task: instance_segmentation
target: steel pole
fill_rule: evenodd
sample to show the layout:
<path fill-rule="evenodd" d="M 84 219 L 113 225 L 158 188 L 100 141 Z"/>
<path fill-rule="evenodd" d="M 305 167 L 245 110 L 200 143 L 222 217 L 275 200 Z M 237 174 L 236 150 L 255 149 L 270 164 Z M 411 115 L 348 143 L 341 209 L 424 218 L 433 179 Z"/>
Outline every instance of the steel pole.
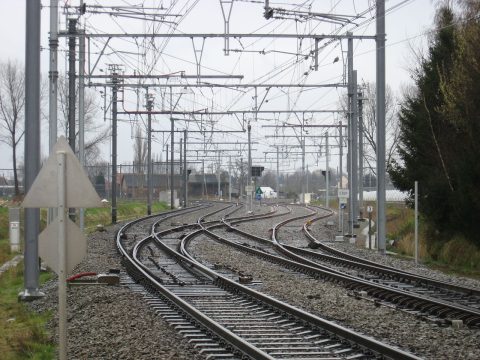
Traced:
<path fill-rule="evenodd" d="M 76 152 L 76 127 L 75 118 L 76 106 L 75 105 L 76 95 L 76 37 L 72 35 L 69 39 L 69 49 L 68 89 L 68 124 L 69 144 L 75 154 Z M 77 19 L 69 19 L 69 34 L 76 35 L 76 29 Z M 74 208 L 69 208 L 69 216 L 71 220 L 75 222 L 76 212 Z"/>
<path fill-rule="evenodd" d="M 277 193 L 277 198 L 279 198 L 280 194 L 280 183 L 279 166 L 279 148 L 277 145 L 276 150 L 276 175 Z"/>
<path fill-rule="evenodd" d="M 171 155 L 170 157 L 171 161 L 170 167 L 171 175 L 170 173 L 171 179 L 171 188 L 170 193 L 171 209 L 174 209 L 174 132 L 174 120 L 172 114 L 170 115 L 171 129 L 171 135 L 170 133 L 171 139 L 170 149 Z M 172 89 L 170 86 L 170 107 L 171 113 L 173 110 L 173 98 Z"/>
<path fill-rule="evenodd" d="M 84 138 L 85 130 L 85 85 L 84 81 L 85 69 L 85 39 L 84 34 L 85 34 L 84 30 L 79 38 L 79 88 L 78 92 L 79 120 L 79 158 L 80 162 L 83 167 L 85 166 L 85 142 Z M 84 209 L 81 207 L 79 220 L 80 224 L 80 228 L 83 233 L 84 229 Z M 83 0 L 79 2 L 83 5 Z"/>
<path fill-rule="evenodd" d="M 240 186 L 239 192 L 240 196 L 239 198 L 240 200 L 243 199 L 244 183 L 244 172 L 243 161 L 243 157 L 241 157 L 240 160 L 240 175 L 239 188 Z"/>
<path fill-rule="evenodd" d="M 415 235 L 414 233 L 415 239 L 415 264 L 418 264 L 418 181 L 415 181 L 414 185 L 415 197 Z"/>
<path fill-rule="evenodd" d="M 179 188 L 178 195 L 180 206 L 183 206 L 183 138 L 180 138 L 179 151 Z"/>
<path fill-rule="evenodd" d="M 166 161 L 165 170 L 167 186 L 167 190 L 169 190 L 170 186 L 169 185 L 169 178 L 168 173 L 169 173 L 168 169 L 169 163 L 169 146 L 170 145 L 166 144 Z"/>
<path fill-rule="evenodd" d="M 251 146 L 251 126 L 249 121 L 247 128 L 248 132 L 248 167 L 247 182 L 248 186 L 251 186 L 251 182 L 252 182 L 251 178 L 252 174 L 251 175 L 252 167 Z M 252 198 L 252 191 L 249 191 L 247 200 L 248 202 L 247 209 L 247 213 L 250 209 L 251 210 L 253 211 Z"/>
<path fill-rule="evenodd" d="M 221 187 L 220 170 L 220 164 L 221 160 L 220 155 L 220 151 L 218 154 L 217 177 L 217 192 L 218 198 L 220 201 L 221 197 Z"/>
<path fill-rule="evenodd" d="M 232 200 L 232 188 L 231 184 L 232 180 L 232 175 L 231 177 L 232 169 L 231 156 L 229 156 L 229 202 L 233 201 Z"/>
<path fill-rule="evenodd" d="M 339 181 L 337 185 L 337 190 L 339 189 L 343 189 L 343 140 L 342 123 L 340 120 L 338 129 L 339 131 Z M 343 231 L 343 209 L 341 209 L 341 205 L 340 200 L 337 195 L 338 201 L 339 228 L 338 231 Z M 338 191 L 337 194 L 338 196 Z"/>
<path fill-rule="evenodd" d="M 329 167 L 329 135 L 327 131 L 326 136 L 326 208 L 329 208 L 329 174 L 330 176 Z"/>
<path fill-rule="evenodd" d="M 51 152 L 55 145 L 57 140 L 57 117 L 58 77 L 58 0 L 50 0 L 50 19 L 49 56 L 49 114 L 49 152 Z M 50 208 L 48 211 L 48 222 L 51 223 L 55 217 L 55 210 Z"/>
<path fill-rule="evenodd" d="M 184 207 L 187 207 L 188 201 L 188 178 L 187 159 L 187 131 L 185 128 L 184 133 L 184 145 L 183 143 L 184 149 L 184 167 L 183 165 L 184 171 L 184 188 L 183 192 L 184 200 Z"/>
<path fill-rule="evenodd" d="M 147 214 L 151 216 L 152 210 L 152 156 L 151 151 L 152 143 L 152 139 L 151 135 L 152 131 L 152 117 L 151 113 L 153 106 L 153 102 L 148 93 L 147 94 L 147 110 L 149 111 L 147 119 L 147 188 L 148 186 L 147 195 Z"/>
<path fill-rule="evenodd" d="M 377 92 L 376 96 L 377 132 L 376 136 L 377 144 L 377 204 L 377 235 L 378 251 L 383 254 L 386 254 L 386 209 L 385 204 L 386 200 L 385 177 L 385 80 L 385 0 L 377 0 L 376 5 L 376 86 Z"/>
<path fill-rule="evenodd" d="M 351 128 L 352 130 L 351 137 L 352 135 L 351 163 L 352 173 L 351 177 L 352 183 L 352 193 L 350 194 L 353 211 L 353 225 L 355 228 L 358 224 L 359 207 L 358 206 L 358 109 L 357 72 L 358 71 L 354 70 L 352 76 L 352 86 L 353 90 L 352 105 L 352 124 Z"/>
<path fill-rule="evenodd" d="M 111 212 L 112 224 L 116 224 L 117 220 L 117 98 L 118 86 L 117 88 L 118 80 L 115 71 L 112 75 L 112 82 L 115 86 L 112 87 L 112 158 L 111 191 L 112 189 L 111 195 L 112 199 Z"/>
<path fill-rule="evenodd" d="M 29 191 L 40 169 L 40 61 L 41 5 L 39 1 L 26 1 L 26 27 L 25 82 L 25 130 L 24 153 L 25 173 L 24 177 L 25 193 Z M 40 209 L 26 208 L 24 215 L 25 220 L 24 243 L 24 289 L 19 295 L 20 300 L 32 300 L 43 295 L 39 290 L 39 269 L 38 246 L 38 236 L 40 229 Z"/>
<path fill-rule="evenodd" d="M 363 157 L 364 157 L 363 140 L 363 134 L 364 130 L 363 121 L 363 94 L 359 92 L 358 107 L 358 166 L 359 170 L 358 175 L 358 182 L 359 204 L 359 214 L 362 219 L 364 212 L 363 193 L 364 164 Z"/>
<path fill-rule="evenodd" d="M 301 142 L 302 152 L 302 174 L 301 189 L 302 193 L 301 202 L 303 204 L 305 204 L 305 140 L 302 136 Z M 302 131 L 303 133 L 303 128 Z"/>
<path fill-rule="evenodd" d="M 206 198 L 205 197 L 206 189 L 205 170 L 205 162 L 203 158 L 202 161 L 202 194 L 202 199 Z"/>
<path fill-rule="evenodd" d="M 67 272 L 67 246 L 66 242 L 67 238 L 67 222 L 68 220 L 65 215 L 66 207 L 66 152 L 59 152 L 56 154 L 57 160 L 57 176 L 58 186 L 57 190 L 58 198 L 58 217 L 59 221 L 58 230 L 58 298 L 59 336 L 59 360 L 67 360 L 67 290 L 66 286 Z"/>
<path fill-rule="evenodd" d="M 353 94 L 353 38 L 349 37 L 348 39 L 347 56 L 348 80 L 348 113 L 347 136 L 348 142 L 347 159 L 348 181 L 349 194 L 348 207 L 348 230 L 350 235 L 353 235 L 354 213 L 353 200 L 352 173 L 352 132 L 353 110 L 353 100 L 352 102 Z M 353 35 L 350 32 L 346 35 Z"/>

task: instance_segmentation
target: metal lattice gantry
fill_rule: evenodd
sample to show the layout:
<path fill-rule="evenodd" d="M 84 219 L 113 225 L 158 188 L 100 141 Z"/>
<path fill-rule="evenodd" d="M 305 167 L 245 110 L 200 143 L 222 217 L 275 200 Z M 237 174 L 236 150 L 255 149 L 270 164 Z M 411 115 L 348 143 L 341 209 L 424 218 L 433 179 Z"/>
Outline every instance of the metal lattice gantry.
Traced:
<path fill-rule="evenodd" d="M 187 171 L 185 160 L 197 150 L 204 150 L 205 162 L 231 169 L 230 161 L 220 162 L 214 148 L 205 144 L 228 142 L 249 143 L 244 156 L 249 164 L 247 178 L 250 185 L 252 161 L 263 158 L 264 152 L 272 148 L 281 152 L 283 147 L 303 145 L 303 153 L 308 145 L 320 144 L 324 149 L 339 148 L 338 161 L 333 159 L 331 150 L 322 152 L 321 159 L 339 163 L 340 173 L 348 172 L 352 201 L 349 207 L 350 233 L 360 213 L 360 205 L 356 201 L 359 188 L 361 129 L 357 83 L 366 69 L 353 66 L 358 47 L 373 46 L 375 41 L 377 97 L 377 226 L 380 252 L 385 250 L 385 1 L 377 1 L 357 9 L 345 7 L 342 12 L 334 13 L 322 2 L 315 2 L 310 9 L 286 5 L 281 8 L 272 3 L 221 1 L 217 3 L 179 1 L 162 8 L 152 0 L 145 0 L 142 7 L 125 4 L 85 4 L 83 0 L 71 1 L 59 7 L 58 1 L 50 0 L 49 144 L 51 149 L 58 135 L 58 76 L 68 70 L 62 66 L 70 58 L 68 112 L 70 116 L 71 144 L 76 147 L 82 164 L 86 163 L 87 118 L 85 101 L 88 97 L 102 99 L 103 121 L 111 130 L 111 150 L 112 222 L 116 222 L 116 163 L 131 156 L 134 127 L 139 126 L 147 133 L 148 153 L 148 178 L 151 179 L 153 153 L 166 155 L 166 145 L 169 141 L 170 175 L 174 173 L 174 166 L 179 154 L 176 150 L 180 136 L 183 140 L 183 172 Z M 39 130 L 35 128 L 36 105 L 28 101 L 26 105 L 26 187 L 38 171 L 38 159 L 29 157 L 39 138 Z M 41 9 L 27 3 L 28 50 L 33 51 L 38 45 L 33 27 Z M 27 92 L 33 91 L 37 80 L 38 56 L 27 56 Z M 291 170 L 315 167 L 315 156 L 292 156 L 288 161 Z M 38 274 L 26 265 L 25 289 L 31 292 L 36 291 Z M 26 215 L 26 233 L 33 240 L 38 232 L 35 212 Z M 36 258 L 36 248 L 27 242 L 26 256 Z M 287 160 L 279 156 L 272 158 L 272 170 L 277 162 L 277 176 L 280 163 Z M 347 167 L 343 166 L 344 137 L 346 139 Z M 148 190 L 148 208 L 151 212 L 152 193 Z M 341 104 L 346 88 L 347 104 Z M 198 134 L 200 145 L 191 137 Z"/>

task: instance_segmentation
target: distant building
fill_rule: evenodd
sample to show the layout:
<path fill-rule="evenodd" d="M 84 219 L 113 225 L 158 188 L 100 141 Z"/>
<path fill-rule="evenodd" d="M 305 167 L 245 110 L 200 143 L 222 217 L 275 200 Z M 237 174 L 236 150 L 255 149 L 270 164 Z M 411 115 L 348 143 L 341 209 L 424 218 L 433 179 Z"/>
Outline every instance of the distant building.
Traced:
<path fill-rule="evenodd" d="M 262 192 L 262 198 L 267 199 L 277 198 L 278 196 L 277 192 L 276 192 L 270 187 L 261 186 L 260 188 Z"/>
<path fill-rule="evenodd" d="M 117 175 L 117 196 L 122 198 L 146 198 L 148 190 L 147 174 L 122 173 Z M 203 195 L 210 196 L 218 196 L 218 182 L 216 174 L 190 174 L 188 177 L 188 196 L 199 197 Z M 152 184 L 153 198 L 158 198 L 160 191 L 165 191 L 171 189 L 171 176 L 167 174 L 152 174 Z M 183 179 L 179 174 L 175 174 L 173 180 L 173 187 L 181 195 L 182 191 Z M 229 184 L 227 179 L 221 179 L 220 188 L 223 198 L 228 197 Z M 106 179 L 105 189 L 110 193 L 111 187 L 111 183 Z M 232 196 L 234 196 L 232 189 Z"/>
<path fill-rule="evenodd" d="M 3 197 L 10 197 L 15 195 L 15 191 L 14 180 L 9 180 L 3 176 L 0 176 L 0 196 Z M 20 181 L 19 185 L 19 189 L 21 194 L 23 191 L 23 186 Z"/>

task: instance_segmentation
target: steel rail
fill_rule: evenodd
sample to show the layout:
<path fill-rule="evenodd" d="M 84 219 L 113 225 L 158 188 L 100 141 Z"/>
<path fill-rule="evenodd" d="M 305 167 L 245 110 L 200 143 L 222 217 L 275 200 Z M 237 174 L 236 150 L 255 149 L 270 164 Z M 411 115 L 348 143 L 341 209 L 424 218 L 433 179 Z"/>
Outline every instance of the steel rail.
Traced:
<path fill-rule="evenodd" d="M 294 260 L 289 259 L 270 254 L 260 250 L 247 246 L 229 241 L 205 229 L 206 234 L 215 239 L 240 250 L 251 253 L 255 255 L 273 262 L 307 274 L 313 276 L 317 276 L 323 278 L 329 278 L 335 281 L 343 283 L 352 290 L 365 291 L 371 295 L 383 300 L 396 303 L 400 306 L 409 306 L 409 309 L 415 309 L 428 310 L 428 312 L 444 319 L 448 315 L 454 315 L 453 319 L 461 319 L 466 325 L 478 326 L 480 323 L 480 310 L 453 303 L 448 301 L 433 298 L 405 291 L 380 284 L 374 283 L 330 268 L 304 258 L 286 249 L 274 239 L 276 231 L 275 225 L 272 231 L 272 241 L 263 238 L 262 242 L 274 244 L 280 253 Z M 257 240 L 262 238 L 252 234 L 242 231 L 224 222 L 222 224 L 214 225 L 208 228 L 216 228 L 227 225 L 233 231 L 240 233 L 243 235 Z M 299 216 L 291 219 L 285 222 L 297 220 L 306 217 L 312 216 L 313 214 Z M 276 225 L 278 228 L 283 222 Z"/>
<path fill-rule="evenodd" d="M 386 274 L 398 277 L 402 277 L 410 281 L 422 282 L 426 285 L 431 286 L 438 287 L 454 291 L 468 295 L 480 297 L 480 290 L 461 286 L 437 280 L 403 270 L 397 269 L 393 267 L 381 264 L 358 257 L 333 248 L 323 243 L 314 237 L 308 228 L 313 223 L 328 216 L 320 216 L 313 219 L 303 225 L 302 230 L 313 246 L 313 248 L 321 248 L 322 250 L 336 255 L 335 257 L 323 254 L 323 255 L 303 249 L 299 249 L 288 245 L 283 245 L 288 249 L 301 252 L 305 251 L 305 253 L 314 256 L 325 256 L 325 259 L 329 259 L 336 260 L 338 257 L 352 261 L 356 266 L 365 269 L 377 271 L 382 271 Z M 323 210 L 330 210 L 321 207 L 319 208 Z"/>
<path fill-rule="evenodd" d="M 132 255 L 122 246 L 122 235 L 125 231 L 130 226 L 153 216 L 148 217 L 138 219 L 125 225 L 118 231 L 116 239 L 117 247 L 124 259 L 127 269 L 138 281 L 140 276 L 143 282 L 147 282 L 149 286 L 159 293 L 165 298 L 187 314 L 193 319 L 206 328 L 227 341 L 235 348 L 242 353 L 254 359 L 265 360 L 270 360 L 275 359 L 266 353 L 245 341 L 224 327 L 209 318 L 182 299 L 174 294 L 159 282 L 153 273 L 148 268 L 135 258 L 138 252 L 140 244 L 148 240 L 157 238 L 155 234 L 150 234 L 135 245 Z M 182 259 L 182 255 L 173 252 L 168 247 L 164 246 L 163 249 L 183 261 L 187 259 Z M 211 277 L 209 273 L 201 270 L 204 270 L 200 267 L 196 269 L 199 270 L 208 278 L 215 279 L 216 276 Z"/>
<path fill-rule="evenodd" d="M 377 353 L 392 359 L 420 359 L 414 355 L 388 345 L 382 343 L 370 337 L 362 335 L 302 310 L 285 303 L 247 287 L 218 274 L 200 263 L 190 255 L 187 249 L 188 243 L 195 237 L 204 233 L 213 238 L 220 240 L 226 240 L 208 230 L 214 227 L 220 227 L 225 225 L 217 224 L 209 227 L 208 229 L 202 226 L 202 229 L 196 230 L 190 233 L 183 238 L 181 244 L 181 254 L 195 264 L 195 268 L 202 268 L 204 272 L 211 274 L 211 276 L 217 276 L 217 283 L 223 287 L 239 291 L 282 311 L 291 314 L 299 319 L 345 339 L 346 341 L 355 343 L 363 348 Z M 279 261 L 284 261 L 294 265 L 296 268 L 299 264 L 287 259 L 277 257 Z M 238 244 L 239 248 L 246 248 Z M 230 245 L 235 245 L 227 240 Z M 256 253 L 255 249 L 249 249 Z M 311 270 L 317 270 L 312 268 Z M 271 256 L 273 255 L 265 254 Z"/>
<path fill-rule="evenodd" d="M 349 279 L 351 284 L 355 286 L 361 286 L 367 293 L 378 292 L 372 296 L 390 297 L 393 295 L 398 300 L 405 298 L 415 301 L 411 305 L 421 309 L 425 309 L 431 305 L 432 307 L 430 312 L 442 318 L 446 318 L 449 315 L 455 315 L 455 319 L 461 319 L 466 325 L 476 326 L 480 326 L 480 309 L 473 308 L 448 301 L 418 294 L 372 282 L 344 273 L 340 271 L 334 270 L 298 255 L 286 248 L 278 242 L 276 235 L 278 228 L 287 223 L 313 215 L 303 215 L 288 219 L 273 226 L 272 231 L 272 241 L 281 253 L 298 262 L 307 266 L 316 268 L 322 271 L 326 271 Z"/>

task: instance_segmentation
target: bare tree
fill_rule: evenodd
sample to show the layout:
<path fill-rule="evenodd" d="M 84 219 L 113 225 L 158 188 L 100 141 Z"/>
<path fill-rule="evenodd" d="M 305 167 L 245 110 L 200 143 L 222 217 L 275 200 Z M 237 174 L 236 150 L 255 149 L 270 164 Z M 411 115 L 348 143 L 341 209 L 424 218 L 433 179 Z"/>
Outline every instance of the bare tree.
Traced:
<path fill-rule="evenodd" d="M 363 105 L 363 116 L 365 147 L 364 158 L 370 168 L 375 170 L 376 158 L 376 137 L 377 133 L 376 116 L 376 87 L 374 83 L 367 83 L 364 85 L 363 96 L 364 100 Z M 386 163 L 387 167 L 390 165 L 396 152 L 399 142 L 400 129 L 397 114 L 397 100 L 391 89 L 387 84 L 385 96 L 385 126 L 386 132 L 385 136 L 386 144 Z"/>
<path fill-rule="evenodd" d="M 7 63 L 0 63 L 0 141 L 11 147 L 12 151 L 12 159 L 14 175 L 14 179 L 15 195 L 19 195 L 19 185 L 17 169 L 17 147 L 23 137 L 25 129 L 23 120 L 25 100 L 25 80 L 24 71 L 17 62 L 8 61 Z"/>
<path fill-rule="evenodd" d="M 376 131 L 377 127 L 376 122 L 376 87 L 374 83 L 366 83 L 362 85 L 363 109 L 363 126 L 364 148 L 364 159 L 367 166 L 375 175 L 376 163 Z M 386 134 L 386 165 L 388 166 L 392 161 L 398 147 L 400 131 L 397 113 L 397 100 L 391 88 L 387 85 L 386 90 L 385 112 L 386 114 L 385 120 Z M 341 108 L 347 110 L 347 98 L 346 96 L 341 99 Z"/>
<path fill-rule="evenodd" d="M 147 159 L 147 140 L 143 136 L 143 132 L 140 126 L 141 125 L 137 125 L 135 130 L 134 149 L 134 157 L 133 161 L 134 167 L 134 171 L 139 174 L 143 173 L 143 169 Z"/>
<path fill-rule="evenodd" d="M 275 189 L 277 186 L 276 181 L 277 181 L 275 172 L 270 170 L 266 170 L 268 171 L 264 171 L 261 178 L 260 178 L 258 183 L 262 185 L 263 186 L 268 186 Z"/>
<path fill-rule="evenodd" d="M 107 139 L 110 135 L 110 129 L 97 121 L 96 118 L 98 107 L 96 103 L 94 94 L 86 88 L 85 95 L 85 116 L 84 120 L 85 128 L 85 143 L 84 147 L 85 151 L 85 160 L 86 164 L 91 164 L 97 161 L 100 154 L 100 150 L 99 145 Z M 66 78 L 61 76 L 58 80 L 58 92 L 59 108 L 58 125 L 59 131 L 63 133 L 68 139 L 68 83 Z M 76 106 L 76 138 L 78 138 L 78 123 L 79 119 L 78 114 L 78 106 Z M 77 147 L 76 152 L 78 152 L 78 141 L 76 141 Z M 76 99 L 78 99 L 78 93 L 76 95 Z M 78 92 L 78 86 L 75 90 Z"/>

